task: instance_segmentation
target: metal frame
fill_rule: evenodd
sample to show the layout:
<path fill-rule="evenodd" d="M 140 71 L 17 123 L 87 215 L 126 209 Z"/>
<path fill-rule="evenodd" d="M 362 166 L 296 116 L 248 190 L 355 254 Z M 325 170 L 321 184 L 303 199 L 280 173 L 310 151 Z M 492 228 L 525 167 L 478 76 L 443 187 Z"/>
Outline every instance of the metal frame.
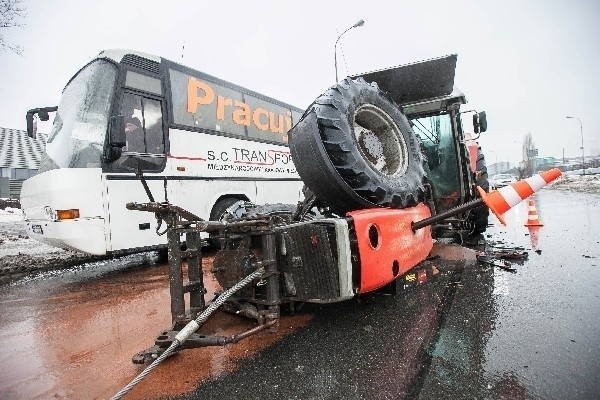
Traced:
<path fill-rule="evenodd" d="M 259 325 L 247 331 L 230 336 L 203 335 L 195 332 L 178 349 L 194 348 L 209 346 L 219 346 L 236 342 L 266 329 L 277 330 L 280 313 L 279 275 L 277 270 L 275 233 L 271 221 L 267 219 L 246 220 L 232 223 L 209 221 L 205 221 L 192 213 L 167 203 L 150 202 L 146 203 L 127 203 L 127 209 L 154 213 L 158 221 L 166 221 L 167 229 L 160 234 L 167 233 L 172 328 L 161 333 L 155 340 L 155 345 L 133 356 L 132 361 L 137 364 L 143 364 L 154 360 L 170 346 L 178 333 L 189 322 L 195 319 L 207 306 L 204 296 L 207 293 L 203 282 L 202 259 L 202 244 L 201 233 L 218 231 L 234 234 L 242 229 L 246 230 L 250 229 L 252 233 L 262 236 L 263 258 L 252 265 L 257 268 L 264 267 L 266 271 L 264 278 L 266 282 L 266 299 L 260 302 L 264 308 L 254 312 L 247 310 L 241 313 L 233 301 L 223 309 L 243 316 L 256 319 Z M 183 259 L 187 260 L 188 269 L 186 277 L 182 265 Z M 189 307 L 186 307 L 185 294 L 189 292 Z M 186 249 L 182 249 L 183 243 L 181 238 L 185 234 Z"/>

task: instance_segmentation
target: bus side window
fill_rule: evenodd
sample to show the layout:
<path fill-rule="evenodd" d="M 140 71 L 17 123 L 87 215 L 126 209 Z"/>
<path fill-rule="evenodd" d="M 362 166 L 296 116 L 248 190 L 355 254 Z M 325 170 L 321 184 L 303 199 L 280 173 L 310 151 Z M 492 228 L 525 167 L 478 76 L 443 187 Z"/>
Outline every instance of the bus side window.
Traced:
<path fill-rule="evenodd" d="M 143 117 L 141 96 L 128 93 L 124 93 L 121 112 L 124 117 L 126 138 L 126 144 L 125 151 L 130 152 L 145 153 L 145 147 L 143 123 Z"/>
<path fill-rule="evenodd" d="M 124 93 L 121 111 L 125 121 L 126 143 L 125 151 L 130 152 L 156 154 L 164 154 L 164 146 L 161 102 L 156 100 L 129 93 Z"/>
<path fill-rule="evenodd" d="M 164 154 L 163 126 L 161 105 L 160 101 L 144 98 L 143 101 L 143 106 L 144 124 L 146 136 L 146 147 L 147 153 L 154 154 Z"/>

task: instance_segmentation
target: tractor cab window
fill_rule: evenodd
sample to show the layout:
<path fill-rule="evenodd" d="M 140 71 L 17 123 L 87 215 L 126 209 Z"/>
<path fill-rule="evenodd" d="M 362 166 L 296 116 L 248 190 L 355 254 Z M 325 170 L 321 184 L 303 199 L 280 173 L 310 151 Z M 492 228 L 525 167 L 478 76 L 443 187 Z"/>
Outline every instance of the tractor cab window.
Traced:
<path fill-rule="evenodd" d="M 443 210 L 450 208 L 458 204 L 460 200 L 461 187 L 456 145 L 453 133 L 452 120 L 449 114 L 429 116 L 411 119 L 411 124 L 414 131 L 421 140 L 423 147 L 423 151 L 427 160 L 428 169 L 427 174 L 432 181 L 436 191 L 436 208 Z"/>

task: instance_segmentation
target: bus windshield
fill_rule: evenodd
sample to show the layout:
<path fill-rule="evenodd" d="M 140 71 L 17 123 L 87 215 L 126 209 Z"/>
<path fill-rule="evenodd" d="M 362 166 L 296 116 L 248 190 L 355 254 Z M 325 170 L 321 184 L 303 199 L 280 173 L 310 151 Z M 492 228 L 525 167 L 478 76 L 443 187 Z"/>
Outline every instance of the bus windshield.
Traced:
<path fill-rule="evenodd" d="M 79 72 L 64 89 L 61 101 L 48 138 L 45 157 L 40 166 L 40 172 L 58 168 L 99 168 L 101 164 L 104 144 L 108 124 L 110 108 L 112 102 L 117 74 L 117 68 L 111 62 L 99 60 L 90 64 Z"/>

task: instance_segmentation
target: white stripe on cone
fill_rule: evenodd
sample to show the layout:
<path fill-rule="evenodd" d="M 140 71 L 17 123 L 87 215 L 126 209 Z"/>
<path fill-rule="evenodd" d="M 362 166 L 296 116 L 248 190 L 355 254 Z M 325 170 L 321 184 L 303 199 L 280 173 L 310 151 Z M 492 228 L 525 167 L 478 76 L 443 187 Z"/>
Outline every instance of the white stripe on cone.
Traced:
<path fill-rule="evenodd" d="M 525 179 L 525 180 L 533 190 L 535 192 L 542 188 L 543 187 L 548 184 L 542 177 L 541 175 L 537 174 L 529 178 Z"/>
<path fill-rule="evenodd" d="M 506 186 L 498 190 L 499 192 L 507 203 L 511 208 L 518 204 L 523 200 L 512 186 Z"/>

